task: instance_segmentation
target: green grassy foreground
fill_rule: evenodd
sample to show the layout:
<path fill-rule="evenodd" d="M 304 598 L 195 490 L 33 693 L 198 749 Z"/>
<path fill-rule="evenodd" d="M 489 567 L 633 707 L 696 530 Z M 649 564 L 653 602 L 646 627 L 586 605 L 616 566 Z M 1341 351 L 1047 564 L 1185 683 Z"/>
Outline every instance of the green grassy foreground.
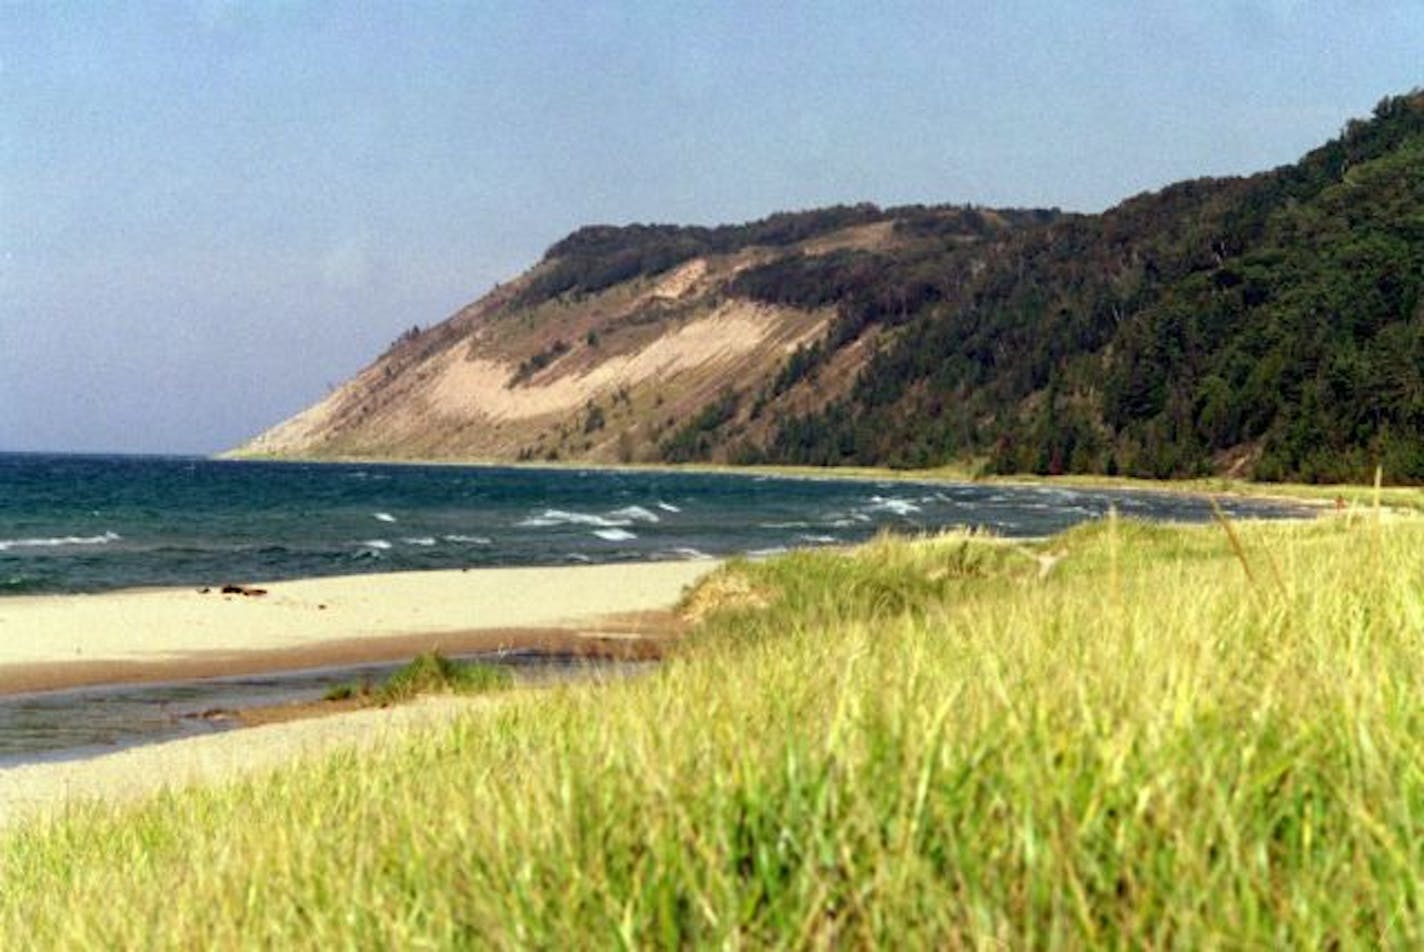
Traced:
<path fill-rule="evenodd" d="M 88 809 L 0 837 L 0 945 L 325 947 L 754 945 L 1295 947 L 1424 946 L 1424 521 L 1366 517 L 1305 524 L 1246 524 L 1180 529 L 1110 521 L 1076 529 L 1031 549 L 960 536 L 730 565 L 689 600 L 709 616 L 681 652 L 653 676 L 625 683 L 508 694 L 449 729 L 384 754 L 337 757 L 234 788 L 168 795 L 135 811 Z"/>

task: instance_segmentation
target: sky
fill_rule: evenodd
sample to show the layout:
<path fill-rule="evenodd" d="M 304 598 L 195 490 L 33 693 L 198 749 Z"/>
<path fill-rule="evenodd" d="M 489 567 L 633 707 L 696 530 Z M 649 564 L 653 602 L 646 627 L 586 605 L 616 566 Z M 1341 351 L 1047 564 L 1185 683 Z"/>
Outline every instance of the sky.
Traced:
<path fill-rule="evenodd" d="M 212 453 L 231 447 L 312 403 L 373 359 L 407 327 L 432 325 L 533 264 L 550 244 L 586 223 L 721 224 L 836 203 L 967 203 L 1099 211 L 1131 195 L 1189 177 L 1250 173 L 1293 161 L 1389 96 L 1424 84 L 1424 1 L 1209 0 L 1158 2 L 635 2 L 54 2 L 0 1 L 0 451 Z"/>

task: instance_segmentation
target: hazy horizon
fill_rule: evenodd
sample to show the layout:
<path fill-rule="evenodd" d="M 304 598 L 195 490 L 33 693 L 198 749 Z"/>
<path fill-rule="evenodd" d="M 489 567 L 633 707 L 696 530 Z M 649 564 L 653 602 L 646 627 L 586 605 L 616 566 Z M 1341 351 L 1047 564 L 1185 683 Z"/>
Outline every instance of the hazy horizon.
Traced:
<path fill-rule="evenodd" d="M 1253 173 L 1295 160 L 1388 96 L 1419 86 L 1424 10 L 1406 2 L 1126 4 L 1005 3 L 987 9 L 893 2 L 868 15 L 864 4 L 413 4 L 195 3 L 108 7 L 11 2 L 0 7 L 0 450 L 216 453 L 302 409 L 376 357 L 406 327 L 432 324 L 533 264 L 547 246 L 583 224 L 646 221 L 709 225 L 840 203 L 1050 206 L 1090 212 L 1185 178 Z"/>

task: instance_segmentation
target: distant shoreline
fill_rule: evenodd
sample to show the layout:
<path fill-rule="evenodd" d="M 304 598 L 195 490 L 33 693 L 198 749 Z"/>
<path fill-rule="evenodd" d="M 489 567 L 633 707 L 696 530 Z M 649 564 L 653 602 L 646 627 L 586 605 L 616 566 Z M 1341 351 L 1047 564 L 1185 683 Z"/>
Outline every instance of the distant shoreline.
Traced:
<path fill-rule="evenodd" d="M 1029 473 L 985 474 L 974 461 L 924 469 L 897 469 L 869 466 L 821 466 L 786 464 L 742 465 L 704 462 L 682 463 L 623 463 L 600 461 L 515 461 L 474 458 L 436 458 L 353 456 L 290 456 L 240 453 L 230 450 L 207 457 L 215 461 L 316 465 L 381 465 L 572 471 L 683 473 L 839 481 L 887 481 L 1135 491 L 1190 496 L 1228 496 L 1328 508 L 1341 498 L 1353 503 L 1367 503 L 1375 488 L 1367 484 L 1266 483 L 1232 477 L 1197 477 L 1177 479 L 1155 479 L 1138 477 L 1072 474 L 1041 476 Z M 1424 511 L 1424 487 L 1383 486 L 1383 505 Z"/>

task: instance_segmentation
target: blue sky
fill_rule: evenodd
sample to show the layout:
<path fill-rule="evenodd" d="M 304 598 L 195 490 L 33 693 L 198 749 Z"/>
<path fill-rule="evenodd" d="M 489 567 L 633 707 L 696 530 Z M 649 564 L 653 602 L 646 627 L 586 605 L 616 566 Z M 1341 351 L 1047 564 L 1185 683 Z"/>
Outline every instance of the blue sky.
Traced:
<path fill-rule="evenodd" d="M 1094 211 L 1182 178 L 1252 172 L 1294 160 L 1387 96 L 1424 84 L 1424 3 L 1405 2 L 873 3 L 229 3 L 0 3 L 0 450 L 211 452 L 228 447 L 309 404 L 376 356 L 404 327 L 432 324 L 533 263 L 546 247 L 582 223 L 652 221 L 713 224 L 839 202 L 967 202 Z"/>

